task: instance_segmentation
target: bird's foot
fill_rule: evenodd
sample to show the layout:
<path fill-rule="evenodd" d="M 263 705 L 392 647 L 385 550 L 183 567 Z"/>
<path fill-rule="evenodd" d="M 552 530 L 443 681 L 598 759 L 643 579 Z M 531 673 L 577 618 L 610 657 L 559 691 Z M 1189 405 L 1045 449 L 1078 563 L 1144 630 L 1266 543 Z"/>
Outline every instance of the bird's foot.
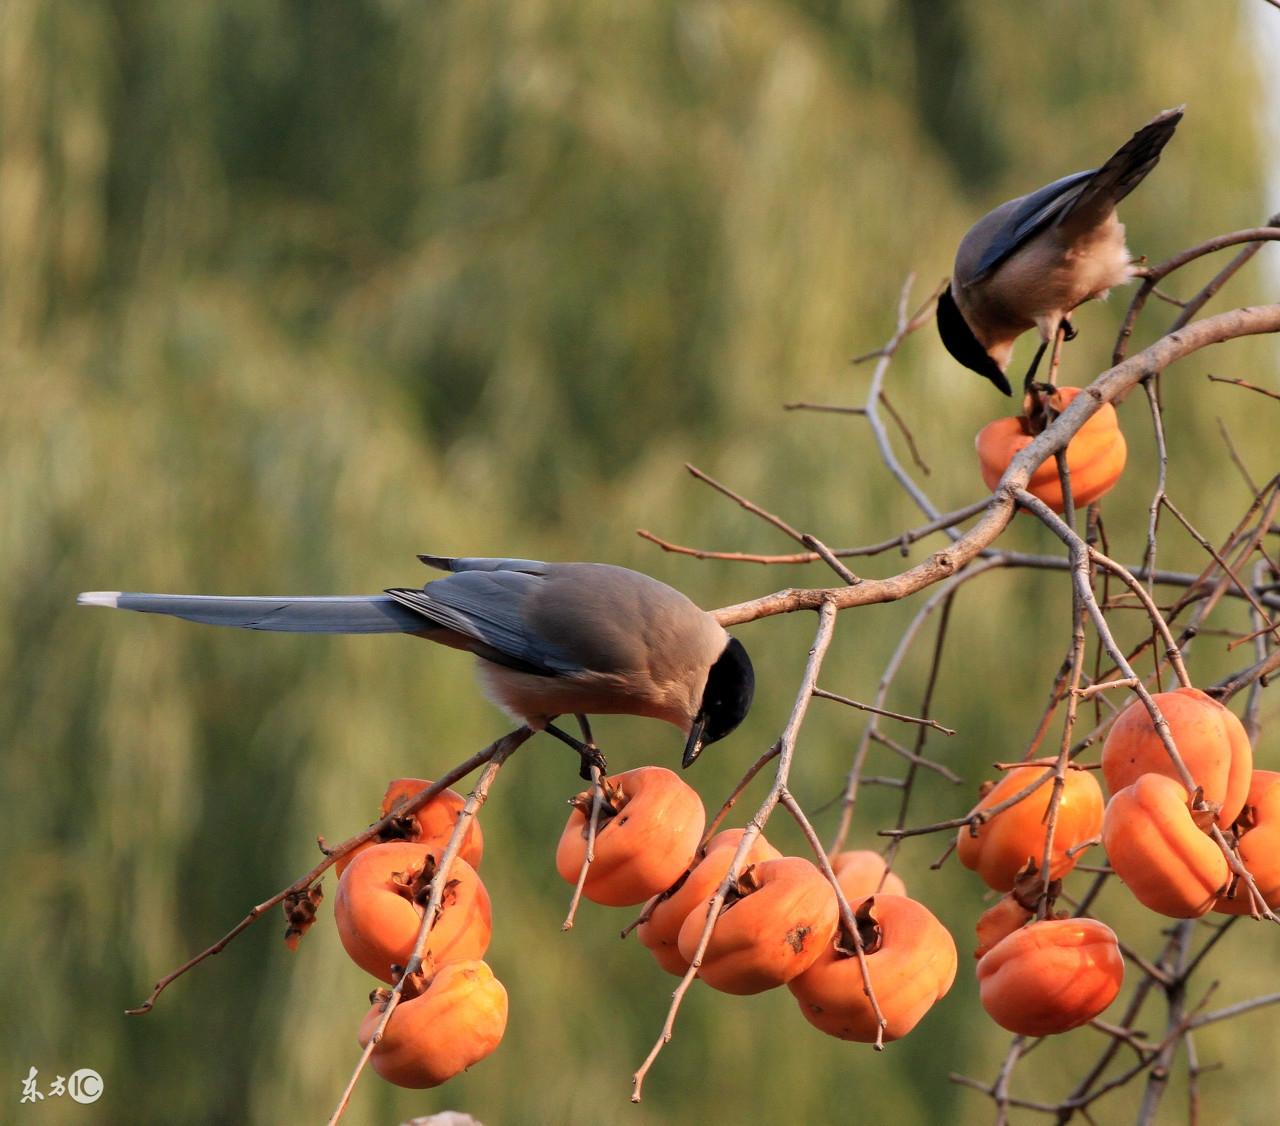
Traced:
<path fill-rule="evenodd" d="M 1051 398 L 1059 389 L 1051 383 L 1032 381 L 1027 386 L 1024 398 L 1024 418 L 1027 431 L 1031 436 L 1037 436 L 1051 423 L 1057 412 L 1053 410 Z"/>
<path fill-rule="evenodd" d="M 581 758 L 580 777 L 585 781 L 591 781 L 593 768 L 598 769 L 600 777 L 607 775 L 607 763 L 604 755 L 594 743 L 582 745 L 580 752 Z"/>
<path fill-rule="evenodd" d="M 552 723 L 546 723 L 544 730 L 575 750 L 581 758 L 580 777 L 586 781 L 592 780 L 592 768 L 598 769 L 601 776 L 607 774 L 607 765 L 604 755 L 590 737 L 589 728 L 584 726 L 584 734 L 588 736 L 587 741 L 580 740 Z"/>
<path fill-rule="evenodd" d="M 1042 342 L 1038 348 L 1028 369 L 1025 375 L 1023 383 L 1024 395 L 1030 391 L 1034 383 L 1034 379 L 1039 365 L 1046 348 L 1046 342 Z"/>

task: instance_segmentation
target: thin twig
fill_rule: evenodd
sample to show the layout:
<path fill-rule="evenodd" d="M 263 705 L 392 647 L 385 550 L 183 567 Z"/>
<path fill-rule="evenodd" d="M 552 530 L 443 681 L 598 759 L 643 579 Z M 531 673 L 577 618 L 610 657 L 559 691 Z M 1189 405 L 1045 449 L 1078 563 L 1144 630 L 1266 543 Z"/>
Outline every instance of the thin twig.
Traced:
<path fill-rule="evenodd" d="M 1280 400 L 1280 394 L 1250 383 L 1242 379 L 1222 377 L 1209 374 L 1206 378 L 1211 382 L 1229 384 L 1260 393 L 1273 399 Z"/>
<path fill-rule="evenodd" d="M 1227 448 L 1230 459 L 1237 468 L 1250 492 L 1257 494 L 1258 489 L 1240 455 L 1225 423 L 1219 416 L 1216 420 L 1220 434 Z"/>
<path fill-rule="evenodd" d="M 511 736 L 504 737 L 452 769 L 414 795 L 398 802 L 387 814 L 364 830 L 339 844 L 325 850 L 324 859 L 304 875 L 263 902 L 253 907 L 239 923 L 212 945 L 194 956 L 158 981 L 147 999 L 141 1004 L 125 1011 L 129 1015 L 142 1015 L 150 1011 L 161 993 L 171 984 L 206 959 L 221 952 L 227 945 L 259 918 L 290 896 L 299 894 L 312 886 L 328 868 L 366 842 L 375 838 L 397 818 L 410 814 L 425 805 L 430 799 L 488 762 Z"/>
<path fill-rule="evenodd" d="M 901 434 L 906 442 L 914 464 L 927 477 L 932 472 L 920 454 L 912 433 L 901 416 L 892 405 L 886 393 L 881 390 L 880 401 L 898 427 Z"/>
<path fill-rule="evenodd" d="M 824 404 L 802 401 L 783 403 L 783 409 L 787 411 L 794 411 L 801 410 L 825 413 L 833 413 L 849 415 L 862 416 L 866 413 L 866 407 L 858 407 Z"/>
<path fill-rule="evenodd" d="M 815 687 L 814 695 L 820 698 L 827 699 L 864 711 L 910 724 L 927 726 L 947 736 L 955 735 L 956 731 L 946 727 L 932 719 L 907 715 L 860 702 L 844 696 Z"/>
<path fill-rule="evenodd" d="M 590 867 L 595 858 L 594 850 L 597 836 L 600 816 L 605 803 L 605 798 L 601 781 L 601 771 L 598 763 L 592 762 L 589 768 L 591 787 L 591 807 L 587 825 L 586 849 L 565 919 L 561 926 L 562 931 L 569 931 L 574 925 L 576 911 L 580 903 Z"/>
<path fill-rule="evenodd" d="M 708 906 L 705 924 L 687 970 L 674 992 L 660 1035 L 633 1077 L 632 1102 L 640 1102 L 645 1077 L 663 1048 L 672 1038 L 675 1020 L 682 1002 L 696 975 L 710 940 L 714 925 L 748 852 L 785 790 L 797 738 L 812 697 L 812 691 L 833 636 L 837 614 L 835 606 L 829 602 L 820 606 L 818 627 L 792 711 L 778 742 L 777 767 L 773 787 L 745 829 L 725 876 Z"/>
<path fill-rule="evenodd" d="M 796 820 L 812 849 L 816 863 L 828 881 L 838 904 L 843 928 L 853 942 L 855 956 L 858 960 L 864 990 L 872 1008 L 877 1024 L 877 1035 L 872 1047 L 879 1052 L 884 1048 L 883 1036 L 887 1022 L 877 998 L 871 977 L 867 956 L 853 910 L 822 846 L 821 841 L 810 821 L 789 791 L 784 788 L 780 796 L 780 802 Z"/>
<path fill-rule="evenodd" d="M 985 510 L 989 501 L 985 498 L 960 509 L 944 514 L 926 524 L 877 543 L 860 547 L 830 549 L 832 555 L 841 559 L 878 555 L 897 547 L 905 556 L 910 545 L 927 536 L 962 522 Z M 774 554 L 749 553 L 696 548 L 668 541 L 645 529 L 637 529 L 637 534 L 667 552 L 686 555 L 703 560 L 709 559 L 770 565 L 806 564 L 821 560 L 821 556 L 815 551 Z"/>
<path fill-rule="evenodd" d="M 368 1040 L 327 1126 L 336 1126 L 348 1104 L 357 1082 L 399 1003 L 406 982 L 421 970 L 430 933 L 437 920 L 450 869 L 459 852 L 468 823 L 487 798 L 489 788 L 502 765 L 534 732 L 528 727 L 521 727 L 500 740 L 492 751 L 474 789 L 459 812 L 452 834 L 438 861 L 438 865 L 431 881 L 429 897 L 424 909 L 413 951 L 400 977 L 391 990 L 379 1020 Z"/>

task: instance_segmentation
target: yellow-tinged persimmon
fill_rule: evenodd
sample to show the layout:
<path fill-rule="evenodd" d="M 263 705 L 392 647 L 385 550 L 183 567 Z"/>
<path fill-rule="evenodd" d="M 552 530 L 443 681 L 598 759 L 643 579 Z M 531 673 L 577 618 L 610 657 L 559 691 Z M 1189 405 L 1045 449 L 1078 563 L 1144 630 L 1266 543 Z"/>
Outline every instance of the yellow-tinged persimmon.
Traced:
<path fill-rule="evenodd" d="M 1026 798 L 977 825 L 976 834 L 965 824 L 957 832 L 957 855 L 964 865 L 974 871 L 994 890 L 1006 892 L 1012 889 L 1017 876 L 1032 859 L 1038 867 L 1043 861 L 1046 833 L 1045 819 L 1054 786 L 1051 779 Z M 1102 821 L 1104 799 L 1100 787 L 1090 771 L 1067 770 L 1058 807 L 1053 842 L 1050 879 L 1061 878 L 1075 866 L 1076 858 L 1067 855 L 1069 850 L 1098 835 Z M 1035 766 L 1011 770 L 978 802 L 978 810 L 989 809 L 1007 800 L 1052 770 L 1050 759 L 1040 759 Z"/>
<path fill-rule="evenodd" d="M 1104 495 L 1116 484 L 1125 466 L 1127 448 L 1114 406 L 1104 402 L 1070 441 L 1066 449 L 1073 501 L 1076 506 L 1082 507 Z M 1001 417 L 983 428 L 975 439 L 983 480 L 989 489 L 994 489 L 1015 455 L 1034 440 L 1027 416 Z M 1063 494 L 1056 459 L 1051 456 L 1037 468 L 1028 481 L 1027 490 L 1059 513 L 1064 512 Z M 1063 387 L 1049 397 L 1049 405 L 1060 414 L 1082 390 L 1075 387 Z"/>
<path fill-rule="evenodd" d="M 1064 1032 L 1084 1024 L 1104 1011 L 1117 996 L 1124 978 L 1124 963 L 1114 932 L 1102 922 L 1086 918 L 1037 921 L 1018 929 L 994 946 L 977 964 L 981 1003 L 990 1016 L 1004 1028 L 1017 1034 L 1037 1037 Z"/>
<path fill-rule="evenodd" d="M 695 860 L 693 868 L 646 907 L 648 918 L 637 929 L 638 938 L 653 954 L 659 965 L 670 973 L 682 977 L 690 964 L 680 953 L 678 942 L 681 927 L 689 915 L 700 910 L 703 918 L 708 904 L 723 880 L 745 830 L 737 828 L 720 832 L 708 842 L 704 857 Z M 760 834 L 752 843 L 742 865 L 742 871 L 762 861 L 781 858 L 781 854 Z"/>
<path fill-rule="evenodd" d="M 609 906 L 637 905 L 669 887 L 687 868 L 701 839 L 706 813 L 696 792 L 670 769 L 648 765 L 612 776 L 605 780 L 606 804 L 602 810 L 594 844 L 594 855 L 582 893 L 593 902 Z M 556 867 L 562 878 L 576 885 L 586 852 L 591 798 L 590 790 L 577 795 L 556 852 Z"/>
<path fill-rule="evenodd" d="M 1030 921 L 1034 912 L 1026 907 L 1011 894 L 1004 896 L 980 916 L 975 928 L 978 944 L 974 952 L 975 958 L 981 958 L 999 942 Z"/>
<path fill-rule="evenodd" d="M 370 1057 L 374 1069 L 387 1081 L 405 1088 L 423 1089 L 437 1086 L 489 1055 L 499 1044 L 505 1031 L 508 1013 L 507 993 L 486 963 L 477 959 L 443 965 L 433 976 L 424 992 L 398 1003 Z M 363 1019 L 359 1032 L 360 1046 L 366 1047 L 384 1011 L 386 1002 L 376 1001 Z"/>
<path fill-rule="evenodd" d="M 855 905 L 870 896 L 880 894 L 903 896 L 907 895 L 905 884 L 899 876 L 892 872 L 887 872 L 885 859 L 881 854 L 872 850 L 851 850 L 838 853 L 830 858 L 831 866 L 843 893 L 851 905 Z"/>
<path fill-rule="evenodd" d="M 911 1031 L 938 999 L 947 993 L 955 979 L 958 952 L 950 934 L 927 908 L 909 897 L 880 893 L 855 906 L 871 984 L 886 1021 L 884 1041 L 896 1040 Z M 843 934 L 839 943 L 827 943 L 814 965 L 788 983 L 806 1020 L 825 1033 L 850 1041 L 875 1042 L 878 1028 L 876 1015 L 865 989 L 862 972 L 850 937 Z"/>
<path fill-rule="evenodd" d="M 1169 727 L 1170 734 L 1192 778 L 1203 790 L 1205 800 L 1220 807 L 1216 817 L 1218 826 L 1226 830 L 1238 816 L 1249 790 L 1252 771 L 1252 749 L 1242 724 L 1230 710 L 1198 689 L 1182 687 L 1152 696 Z M 1107 736 L 1102 753 L 1103 775 L 1112 794 L 1134 783 L 1142 774 L 1157 773 L 1182 782 L 1143 702 L 1135 699 L 1118 717 Z"/>
<path fill-rule="evenodd" d="M 1114 794 L 1107 806 L 1102 829 L 1103 843 L 1112 869 L 1142 904 L 1154 911 L 1173 918 L 1193 918 L 1207 913 L 1229 880 L 1229 866 L 1219 846 L 1193 819 L 1187 792 L 1180 783 L 1162 774 L 1150 773 Z"/>
<path fill-rule="evenodd" d="M 445 789 L 413 813 L 397 818 L 380 834 L 335 862 L 334 871 L 339 878 L 355 855 L 378 843 L 402 840 L 434 846 L 438 855 L 448 843 L 466 799 L 451 789 Z M 432 784 L 429 779 L 401 778 L 390 782 L 380 805 L 379 818 L 386 816 L 400 798 L 411 797 Z M 473 816 L 469 819 L 458 854 L 474 868 L 479 868 L 483 853 L 483 837 L 478 819 Z"/>
<path fill-rule="evenodd" d="M 1268 906 L 1274 910 L 1280 906 L 1280 772 L 1255 770 L 1244 806 L 1233 827 L 1237 835 L 1240 858 L 1257 885 Z M 1214 905 L 1214 910 L 1225 913 L 1243 915 L 1252 913 L 1251 898 L 1244 884 L 1238 883 L 1231 897 L 1220 896 Z"/>
<path fill-rule="evenodd" d="M 804 858 L 784 857 L 759 863 L 740 875 L 715 926 L 698 974 L 711 987 L 731 994 L 754 994 L 782 984 L 808 969 L 833 940 L 838 920 L 838 906 L 833 889 L 816 866 Z M 706 923 L 706 911 L 692 910 L 683 923 L 678 938 L 679 953 L 691 963 Z"/>
<path fill-rule="evenodd" d="M 394 982 L 393 965 L 403 968 L 411 956 L 428 899 L 429 883 L 435 871 L 435 855 L 429 846 L 406 842 L 389 842 L 371 847 L 354 858 L 339 883 L 334 909 L 339 938 L 350 957 L 366 971 L 386 982 Z M 459 858 L 452 863 L 445 885 L 439 914 L 428 939 L 423 964 L 443 965 L 448 962 L 478 959 L 486 952 L 491 935 L 491 908 L 488 893 L 472 866 Z"/>

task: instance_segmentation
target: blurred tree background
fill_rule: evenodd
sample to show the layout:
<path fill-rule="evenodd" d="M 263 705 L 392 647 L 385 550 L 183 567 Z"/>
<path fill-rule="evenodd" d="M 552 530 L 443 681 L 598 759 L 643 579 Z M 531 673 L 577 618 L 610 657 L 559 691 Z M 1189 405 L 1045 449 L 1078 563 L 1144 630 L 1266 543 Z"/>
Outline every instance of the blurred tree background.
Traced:
<path fill-rule="evenodd" d="M 1123 209 L 1133 249 L 1155 258 L 1266 217 L 1263 57 L 1255 24 L 1280 17 L 1260 4 L 798 0 L 624 4 L 611 0 L 221 0 L 0 0 L 0 678 L 6 921 L 0 932 L 0 1119 L 18 1122 L 321 1122 L 343 1089 L 369 985 L 323 924 L 290 956 L 268 920 L 174 987 L 147 1018 L 124 1018 L 155 980 L 312 863 L 316 833 L 338 840 L 369 822 L 388 778 L 439 772 L 504 730 L 459 654 L 406 639 L 257 635 L 74 609 L 79 589 L 335 594 L 424 581 L 415 552 L 599 559 L 647 569 L 710 607 L 830 577 L 822 570 L 752 568 L 666 556 L 633 535 L 638 526 L 705 547 L 789 551 L 775 533 L 683 474 L 689 460 L 834 545 L 873 542 L 919 522 L 857 419 L 781 413 L 784 400 L 859 401 L 870 373 L 846 360 L 885 339 L 907 273 L 923 301 L 970 221 L 1000 200 L 1102 159 L 1160 108 L 1186 101 L 1189 113 L 1161 166 Z M 911 1037 L 882 1054 L 820 1036 L 784 992 L 738 1000 L 695 988 L 638 1107 L 628 1105 L 630 1074 L 658 1032 L 673 982 L 621 928 L 631 913 L 586 906 L 568 935 L 552 855 L 577 767 L 539 739 L 506 767 L 483 818 L 496 929 L 489 960 L 511 994 L 511 1024 L 500 1052 L 441 1091 L 414 1095 L 364 1077 L 346 1120 L 381 1124 L 452 1105 L 494 1123 L 985 1122 L 990 1106 L 947 1082 L 949 1070 L 989 1075 L 1008 1040 L 980 1011 L 967 958 L 982 890 L 954 861 L 931 873 L 942 839 L 911 841 L 899 863 L 908 884 L 956 933 L 962 961 L 956 988 Z M 912 823 L 962 813 L 990 762 L 1022 751 L 1068 639 L 1069 593 L 1065 575 L 995 572 L 961 595 L 934 713 L 961 733 L 933 749 L 968 779 L 961 790 L 930 774 L 917 788 Z M 1255 395 L 1205 382 L 1206 354 L 1165 377 L 1174 500 L 1217 540 L 1249 499 L 1218 432 L 1222 418 L 1257 481 L 1276 472 L 1275 415 Z M 971 435 L 1006 405 L 923 331 L 906 344 L 889 384 L 934 472 L 924 483 L 943 510 L 981 495 Z M 690 779 L 712 806 L 781 728 L 814 624 L 806 616 L 742 627 L 762 684 L 750 722 L 699 762 Z M 1205 1034 L 1200 1050 L 1227 1068 L 1201 1080 L 1212 1119 L 1271 1122 L 1280 1094 L 1270 1009 Z M 823 683 L 866 700 L 915 603 L 853 612 L 842 620 Z M 813 809 L 837 795 L 862 725 L 858 714 L 816 705 L 800 745 L 793 789 Z M 1140 395 L 1123 410 L 1132 468 L 1105 508 L 1114 555 L 1137 561 L 1156 466 Z M 1210 973 L 1233 1000 L 1280 970 L 1275 935 L 1245 923 L 1230 935 Z M 1125 298 L 1084 310 L 1063 378 L 1082 384 L 1104 367 Z M 600 721 L 613 767 L 675 759 L 680 736 L 651 722 Z M 46 1082 L 81 1066 L 103 1073 L 107 1093 L 91 1110 L 63 1098 L 19 1107 L 21 1080 L 34 1065 Z M 1052 1095 L 1100 1045 L 1082 1030 L 1026 1063 L 1026 1091 Z M 1263 339 L 1212 353 L 1218 371 L 1275 385 L 1275 344 Z M 1148 953 L 1158 932 L 1112 888 L 1099 910 Z M 858 810 L 854 844 L 873 847 L 897 800 L 872 791 Z M 1266 300 L 1266 274 L 1252 265 L 1213 308 Z M 929 644 L 906 665 L 890 706 L 917 707 Z M 1192 653 L 1193 676 L 1207 682 L 1234 661 L 1212 637 Z M 1168 530 L 1161 564 L 1198 571 L 1198 548 Z M 1029 550 L 1059 550 L 1039 527 L 1018 520 L 1006 541 Z M 780 814 L 769 833 L 786 850 L 804 846 Z M 1148 341 L 1170 314 L 1155 305 L 1139 332 Z M 892 553 L 860 569 L 886 575 L 904 564 Z M 1105 1120 L 1132 1117 L 1132 1098 L 1118 1094 Z M 1264 766 L 1277 762 L 1274 732 L 1257 749 Z"/>

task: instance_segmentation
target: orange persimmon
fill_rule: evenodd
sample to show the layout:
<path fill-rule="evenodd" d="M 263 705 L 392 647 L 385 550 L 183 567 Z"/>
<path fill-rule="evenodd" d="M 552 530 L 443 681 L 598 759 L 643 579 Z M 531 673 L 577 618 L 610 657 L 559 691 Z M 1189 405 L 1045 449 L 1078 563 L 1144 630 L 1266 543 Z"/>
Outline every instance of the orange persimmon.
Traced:
<path fill-rule="evenodd" d="M 905 896 L 877 893 L 856 907 L 870 981 L 885 1020 L 884 1041 L 896 1040 L 911 1031 L 937 1000 L 950 990 L 957 968 L 957 950 L 951 935 L 925 906 Z M 845 935 L 839 943 L 826 943 L 814 965 L 788 983 L 806 1020 L 827 1034 L 851 1041 L 875 1042 L 878 1028 L 877 1016 L 865 991 L 861 968 L 850 937 Z"/>
<path fill-rule="evenodd" d="M 872 850 L 851 850 L 838 853 L 830 858 L 831 866 L 843 893 L 850 904 L 855 906 L 869 896 L 881 894 L 903 896 L 907 895 L 905 885 L 899 876 L 892 872 L 886 872 L 886 863 L 882 855 Z"/>
<path fill-rule="evenodd" d="M 1218 826 L 1226 830 L 1238 816 L 1249 790 L 1252 767 L 1252 750 L 1242 724 L 1229 709 L 1196 688 L 1182 687 L 1152 696 L 1168 724 L 1170 734 L 1193 780 L 1203 789 L 1205 800 L 1220 807 L 1216 818 Z M 1157 773 L 1182 782 L 1142 700 L 1134 700 L 1118 717 L 1107 736 L 1102 753 L 1102 772 L 1112 794 L 1134 783 L 1142 774 Z"/>
<path fill-rule="evenodd" d="M 833 889 L 816 866 L 802 857 L 784 857 L 757 864 L 740 875 L 713 930 L 698 973 L 709 986 L 731 994 L 754 994 L 782 984 L 808 969 L 831 943 L 838 921 L 838 906 Z M 706 922 L 706 912 L 693 909 L 682 924 L 678 938 L 679 955 L 691 963 Z"/>
<path fill-rule="evenodd" d="M 594 855 L 582 893 L 593 902 L 608 906 L 637 905 L 670 886 L 691 863 L 705 824 L 705 812 L 698 794 L 670 769 L 648 765 L 612 776 L 604 781 L 605 796 L 594 844 Z M 578 794 L 556 850 L 556 867 L 562 878 L 575 885 L 586 853 L 591 800 L 591 790 Z"/>
<path fill-rule="evenodd" d="M 980 958 L 1001 941 L 1028 922 L 1035 913 L 1026 907 L 1011 894 L 1004 896 L 980 916 L 975 928 L 978 944 L 974 952 L 974 958 Z"/>
<path fill-rule="evenodd" d="M 501 1041 L 507 1024 L 508 1004 L 506 991 L 483 960 L 468 960 L 441 966 L 423 993 L 398 1003 L 370 1057 L 373 1068 L 387 1081 L 405 1088 L 422 1089 L 438 1086 L 491 1053 Z M 384 1001 L 375 1001 L 361 1023 L 358 1036 L 361 1047 L 367 1046 L 386 1006 Z"/>
<path fill-rule="evenodd" d="M 438 856 L 447 844 L 466 799 L 451 789 L 445 789 L 412 814 L 397 818 L 380 834 L 335 862 L 334 871 L 339 878 L 354 857 L 375 844 L 398 840 L 405 840 L 434 846 Z M 400 799 L 413 796 L 433 783 L 428 779 L 400 778 L 390 782 L 380 805 L 379 819 L 386 816 Z M 465 830 L 458 855 L 474 868 L 479 868 L 483 853 L 483 837 L 478 819 L 472 816 Z"/>
<path fill-rule="evenodd" d="M 975 832 L 962 825 L 957 833 L 957 853 L 961 862 L 979 875 L 994 890 L 1005 892 L 1012 890 L 1016 876 L 1033 859 L 1038 867 L 1043 860 L 1046 832 L 1044 821 L 1051 799 L 1053 782 L 1048 781 L 1026 798 L 978 825 Z M 1070 849 L 1098 835 L 1102 823 L 1103 803 L 1102 791 L 1091 771 L 1067 770 L 1057 812 L 1049 878 L 1060 878 L 1075 866 L 1076 858 L 1066 855 Z M 1011 770 L 980 799 L 977 809 L 987 809 L 1007 800 L 1043 776 L 1044 772 L 1030 767 Z M 1039 759 L 1036 763 L 1052 773 L 1052 759 Z"/>
<path fill-rule="evenodd" d="M 1234 826 L 1237 835 L 1240 858 L 1257 885 L 1268 906 L 1274 910 L 1280 907 L 1280 772 L 1255 770 L 1244 806 Z M 1212 909 L 1224 913 L 1242 915 L 1252 913 L 1251 898 L 1245 886 L 1238 884 L 1231 898 L 1220 896 Z"/>
<path fill-rule="evenodd" d="M 1106 1009 L 1117 996 L 1124 978 L 1124 963 L 1114 932 L 1102 922 L 1086 918 L 1037 921 L 1019 929 L 995 945 L 977 964 L 981 1003 L 989 1015 L 1004 1028 L 1017 1034 L 1037 1037 L 1064 1032 L 1083 1025 Z"/>
<path fill-rule="evenodd" d="M 1163 774 L 1149 773 L 1113 795 L 1106 808 L 1101 835 L 1111 867 L 1139 901 L 1153 911 L 1174 918 L 1193 918 L 1207 913 L 1229 880 L 1229 866 L 1219 846 L 1193 819 L 1185 787 Z"/>
<path fill-rule="evenodd" d="M 339 938 L 350 957 L 366 971 L 387 982 L 394 981 L 392 965 L 404 967 L 411 956 L 428 898 L 429 883 L 435 871 L 435 857 L 430 847 L 421 843 L 389 842 L 371 847 L 354 858 L 339 883 L 334 909 Z M 465 861 L 457 858 L 450 867 L 437 920 L 429 936 L 423 960 L 434 965 L 482 958 L 491 938 L 491 908 L 488 893 L 474 869 Z"/>
<path fill-rule="evenodd" d="M 689 963 L 680 953 L 678 943 L 680 930 L 686 918 L 700 908 L 704 920 L 706 907 L 723 880 L 744 833 L 743 828 L 724 830 L 711 838 L 701 859 L 696 858 L 692 868 L 646 907 L 649 917 L 637 929 L 638 939 L 652 951 L 659 965 L 670 973 L 681 976 L 687 971 Z M 759 834 L 752 843 L 743 862 L 742 871 L 762 861 L 781 858 L 781 853 Z"/>
<path fill-rule="evenodd" d="M 1074 505 L 1081 507 L 1101 497 L 1116 484 L 1125 466 L 1127 449 L 1114 406 L 1105 402 L 1083 425 L 1067 446 L 1067 461 Z M 994 489 L 1013 458 L 1035 438 L 1024 415 L 998 418 L 980 430 L 975 441 L 983 479 L 989 489 Z M 1051 456 L 1035 470 L 1028 481 L 1027 489 L 1059 514 L 1065 509 L 1056 459 Z M 1062 387 L 1049 397 L 1049 404 L 1060 414 L 1083 389 L 1074 387 Z"/>

